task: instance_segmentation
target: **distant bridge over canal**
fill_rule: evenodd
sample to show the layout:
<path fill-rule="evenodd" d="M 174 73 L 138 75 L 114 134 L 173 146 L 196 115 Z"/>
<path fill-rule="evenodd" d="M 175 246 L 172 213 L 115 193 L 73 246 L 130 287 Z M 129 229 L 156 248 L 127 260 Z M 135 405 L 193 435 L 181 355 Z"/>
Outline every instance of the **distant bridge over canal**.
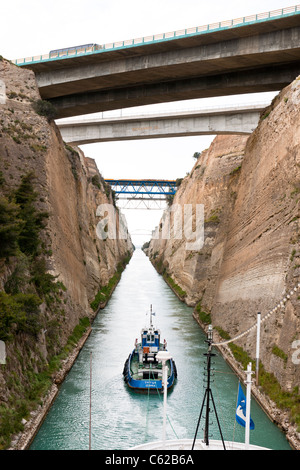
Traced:
<path fill-rule="evenodd" d="M 89 119 L 80 118 L 69 120 L 61 120 L 57 121 L 63 140 L 69 144 L 78 145 L 100 142 L 147 139 L 173 137 L 227 134 L 251 134 L 257 126 L 262 112 L 266 107 L 267 103 L 255 103 L 251 104 L 237 105 L 210 108 L 199 110 L 185 110 L 144 115 L 112 117 L 108 118 L 101 117 Z"/>
<path fill-rule="evenodd" d="M 176 188 L 177 184 L 176 180 L 167 180 L 145 179 L 136 180 L 130 179 L 105 179 L 106 183 L 110 184 L 112 189 L 118 197 L 118 206 L 124 209 L 128 209 L 132 208 L 136 209 L 140 208 L 153 209 L 161 209 L 165 208 L 167 199 L 174 196 L 176 192 Z"/>

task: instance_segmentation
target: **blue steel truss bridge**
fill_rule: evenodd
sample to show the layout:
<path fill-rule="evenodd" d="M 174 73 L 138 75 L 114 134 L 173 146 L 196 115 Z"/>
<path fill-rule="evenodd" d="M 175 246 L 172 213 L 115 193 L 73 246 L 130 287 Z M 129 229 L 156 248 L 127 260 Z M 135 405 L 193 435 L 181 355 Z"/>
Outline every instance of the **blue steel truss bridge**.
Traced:
<path fill-rule="evenodd" d="M 125 209 L 155 209 L 159 210 L 164 209 L 169 198 L 173 197 L 176 192 L 176 180 L 170 180 L 142 179 L 137 180 L 129 179 L 105 179 L 105 182 L 109 184 L 117 197 L 119 207 Z"/>

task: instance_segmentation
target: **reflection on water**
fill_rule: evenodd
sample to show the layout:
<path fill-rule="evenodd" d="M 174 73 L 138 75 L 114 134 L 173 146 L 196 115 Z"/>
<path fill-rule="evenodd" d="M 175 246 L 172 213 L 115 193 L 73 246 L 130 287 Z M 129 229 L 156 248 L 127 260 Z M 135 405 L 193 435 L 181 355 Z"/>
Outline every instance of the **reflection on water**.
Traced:
<path fill-rule="evenodd" d="M 141 328 L 149 322 L 148 312 L 151 304 L 156 315 L 153 319 L 154 325 L 161 330 L 162 339 L 167 340 L 169 350 L 175 360 L 178 372 L 178 379 L 172 391 L 168 393 L 167 410 L 167 438 L 193 438 L 195 431 L 204 393 L 204 353 L 207 348 L 204 335 L 192 316 L 192 310 L 179 300 L 169 288 L 141 250 L 136 250 L 132 259 L 123 273 L 122 278 L 105 309 L 101 310 L 93 324 L 93 330 L 83 349 L 61 387 L 59 394 L 31 447 L 34 450 L 41 449 L 62 450 L 89 449 L 90 371 L 90 357 L 92 352 L 92 449 L 124 450 L 140 444 L 162 438 L 163 406 L 163 397 L 158 394 L 137 394 L 128 389 L 123 380 L 122 372 L 125 361 L 133 347 L 135 338 L 139 337 Z M 235 423 L 235 414 L 238 380 L 218 353 L 213 359 L 215 372 L 212 390 L 225 440 L 244 441 L 244 428 Z M 255 430 L 251 432 L 250 443 L 276 449 L 290 449 L 284 436 L 262 411 L 254 400 L 252 400 L 251 416 L 255 423 Z M 220 438 L 216 420 L 213 415 L 211 429 L 214 439 Z M 198 437 L 203 437 L 203 432 L 200 424 Z"/>

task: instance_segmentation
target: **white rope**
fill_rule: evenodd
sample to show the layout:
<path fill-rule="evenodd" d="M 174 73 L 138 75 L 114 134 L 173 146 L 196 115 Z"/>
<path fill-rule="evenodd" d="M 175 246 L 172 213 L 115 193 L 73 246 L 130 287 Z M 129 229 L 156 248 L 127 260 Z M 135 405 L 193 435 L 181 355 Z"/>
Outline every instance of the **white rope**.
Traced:
<path fill-rule="evenodd" d="M 295 294 L 300 287 L 300 283 L 298 283 L 289 293 L 271 310 L 261 319 L 261 323 L 265 322 L 270 316 L 278 310 L 285 307 L 286 302 Z M 213 346 L 222 346 L 228 344 L 237 340 L 249 333 L 257 327 L 257 323 L 256 323 L 242 333 L 231 339 L 218 343 L 212 343 Z"/>

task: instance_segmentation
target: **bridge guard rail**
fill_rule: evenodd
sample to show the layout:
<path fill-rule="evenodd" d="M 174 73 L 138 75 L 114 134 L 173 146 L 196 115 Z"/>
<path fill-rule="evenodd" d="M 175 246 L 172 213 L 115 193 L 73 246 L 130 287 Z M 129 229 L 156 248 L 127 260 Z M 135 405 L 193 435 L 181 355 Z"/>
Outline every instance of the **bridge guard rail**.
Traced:
<path fill-rule="evenodd" d="M 52 61 L 62 59 L 73 58 L 77 56 L 82 56 L 101 53 L 114 50 L 121 49 L 159 42 L 168 41 L 193 35 L 205 34 L 237 27 L 245 26 L 257 23 L 283 18 L 289 16 L 295 15 L 300 13 L 300 4 L 293 6 L 274 10 L 267 12 L 237 18 L 232 20 L 228 20 L 190 28 L 138 38 L 109 43 L 101 45 L 98 50 L 91 51 L 87 49 L 74 52 L 74 48 L 70 48 L 70 51 L 58 53 L 56 57 L 51 57 L 50 53 L 46 54 L 12 60 L 13 63 L 20 66 L 25 65 L 48 61 Z"/>

